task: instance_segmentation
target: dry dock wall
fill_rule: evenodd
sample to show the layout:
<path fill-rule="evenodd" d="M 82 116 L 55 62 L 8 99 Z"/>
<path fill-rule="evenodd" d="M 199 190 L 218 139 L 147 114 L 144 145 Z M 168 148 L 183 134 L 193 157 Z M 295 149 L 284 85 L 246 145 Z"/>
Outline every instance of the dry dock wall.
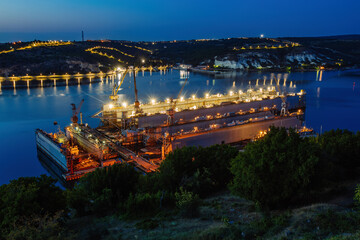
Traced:
<path fill-rule="evenodd" d="M 232 117 L 228 117 L 216 119 L 200 121 L 191 122 L 186 124 L 174 125 L 167 127 L 163 127 L 162 130 L 162 135 L 166 132 L 173 134 L 182 131 L 186 132 L 191 131 L 193 131 L 196 126 L 199 129 L 206 129 L 210 127 L 210 125 L 217 124 L 218 124 L 222 126 L 233 122 L 239 120 L 237 121 L 242 121 L 247 120 L 250 118 L 264 118 L 265 116 L 270 117 L 268 118 L 273 117 L 273 114 L 269 111 L 263 111 L 265 112 L 252 113 L 254 114 L 237 115 Z"/>
<path fill-rule="evenodd" d="M 192 134 L 186 137 L 182 135 L 173 141 L 173 149 L 180 148 L 187 146 L 199 146 L 206 147 L 217 144 L 225 144 L 232 143 L 254 138 L 260 131 L 267 130 L 271 126 L 291 128 L 297 128 L 301 126 L 301 121 L 296 117 L 288 117 L 286 118 L 282 118 L 252 123 L 230 127 L 223 128 L 210 131 L 206 132 L 207 133 Z"/>
<path fill-rule="evenodd" d="M 210 108 L 202 108 L 194 110 L 190 110 L 178 112 L 174 113 L 174 121 L 177 121 L 181 119 L 186 122 L 187 121 L 192 121 L 197 116 L 215 115 L 218 113 L 222 115 L 229 112 L 248 111 L 252 108 L 268 107 L 270 108 L 276 105 L 279 111 L 281 107 L 281 98 L 276 98 L 274 99 L 269 99 L 260 101 L 256 101 L 245 103 L 224 105 L 222 106 L 218 106 Z M 168 116 L 165 114 L 158 114 L 150 116 L 139 117 L 138 122 L 138 127 L 141 128 L 157 126 L 164 124 L 167 120 Z M 299 105 L 299 98 L 297 95 L 292 97 L 288 97 L 287 100 L 289 104 L 289 108 L 298 107 Z"/>

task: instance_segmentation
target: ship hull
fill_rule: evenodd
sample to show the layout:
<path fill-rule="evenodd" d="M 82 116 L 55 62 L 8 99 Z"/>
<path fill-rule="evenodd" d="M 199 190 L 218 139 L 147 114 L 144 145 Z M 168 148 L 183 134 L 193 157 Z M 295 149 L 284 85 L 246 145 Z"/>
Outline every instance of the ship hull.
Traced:
<path fill-rule="evenodd" d="M 36 140 L 37 148 L 44 154 L 52 160 L 60 167 L 62 171 L 66 172 L 68 171 L 67 164 L 66 156 L 61 152 L 61 148 L 59 144 L 53 141 L 46 133 L 39 129 L 37 129 L 35 134 L 36 136 Z"/>
<path fill-rule="evenodd" d="M 197 146 L 208 147 L 217 144 L 229 144 L 251 139 L 253 139 L 258 135 L 260 131 L 266 131 L 272 126 L 278 127 L 293 128 L 298 129 L 302 124 L 301 120 L 297 117 L 281 117 L 283 118 L 272 119 L 249 123 L 242 125 L 238 125 L 211 130 L 206 131 L 198 133 L 177 136 L 175 140 L 173 141 L 172 146 L 173 149 L 181 148 L 187 146 Z"/>

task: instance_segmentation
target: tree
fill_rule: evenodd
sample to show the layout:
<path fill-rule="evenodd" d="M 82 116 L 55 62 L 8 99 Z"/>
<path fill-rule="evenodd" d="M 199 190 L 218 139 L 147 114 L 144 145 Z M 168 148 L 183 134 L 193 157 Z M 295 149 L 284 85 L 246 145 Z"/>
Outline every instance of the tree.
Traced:
<path fill-rule="evenodd" d="M 66 201 L 62 190 L 56 186 L 56 180 L 46 175 L 42 175 L 39 177 L 21 177 L 15 180 L 10 181 L 10 183 L 0 186 L 0 234 L 6 234 L 14 229 L 15 225 L 27 217 L 33 217 L 35 218 L 45 216 L 50 217 L 61 211 L 64 211 L 66 206 Z"/>
<path fill-rule="evenodd" d="M 339 165 L 339 166 L 347 168 L 348 170 L 352 170 L 360 166 L 360 133 L 354 134 L 353 132 L 346 130 L 342 130 L 338 129 L 336 130 L 331 130 L 321 135 L 318 140 L 321 148 L 327 155 L 332 157 L 335 164 Z"/>
<path fill-rule="evenodd" d="M 359 184 L 356 186 L 354 198 L 355 205 L 359 208 L 360 206 L 360 184 Z"/>
<path fill-rule="evenodd" d="M 204 148 L 199 147 L 199 152 L 197 157 L 195 157 L 194 163 L 196 169 L 204 169 L 209 172 L 209 177 L 213 183 L 214 189 L 219 190 L 225 188 L 232 178 L 233 177 L 230 171 L 230 163 L 232 158 L 236 157 L 238 153 L 237 149 L 228 145 L 223 144 L 221 145 L 214 145 L 210 147 Z"/>
<path fill-rule="evenodd" d="M 185 147 L 181 149 L 178 149 L 168 155 L 159 168 L 158 179 L 163 189 L 174 193 L 181 187 L 187 190 L 193 191 L 203 196 L 207 195 L 215 191 L 225 188 L 232 177 L 229 167 L 230 167 L 230 160 L 237 155 L 238 151 L 233 147 L 226 145 L 215 145 L 207 148 L 197 147 Z"/>
<path fill-rule="evenodd" d="M 292 128 L 288 131 L 284 128 L 278 128 L 272 127 L 267 135 L 262 139 L 249 144 L 245 147 L 244 151 L 239 153 L 238 156 L 231 161 L 231 172 L 235 175 L 230 187 L 232 192 L 255 202 L 261 207 L 265 209 L 270 208 L 274 208 L 288 205 L 290 200 L 305 191 L 311 182 L 312 177 L 314 176 L 319 159 L 319 150 L 316 144 L 312 144 L 308 139 L 302 139 Z"/>
<path fill-rule="evenodd" d="M 168 155 L 166 158 L 161 164 L 159 168 L 159 177 L 160 185 L 162 188 L 171 192 L 175 192 L 181 184 L 181 182 L 184 178 L 192 176 L 194 174 L 195 170 L 194 166 L 192 162 L 197 154 L 197 148 L 193 147 L 183 147 L 185 148 L 178 149 Z"/>
<path fill-rule="evenodd" d="M 73 189 L 68 191 L 67 196 L 68 202 L 71 207 L 76 209 L 80 215 L 85 213 L 88 211 L 104 214 L 108 211 L 112 211 L 116 209 L 122 201 L 126 200 L 130 193 L 134 192 L 139 180 L 139 173 L 131 166 L 127 164 L 117 164 L 115 165 L 103 168 L 99 168 L 83 177 Z"/>

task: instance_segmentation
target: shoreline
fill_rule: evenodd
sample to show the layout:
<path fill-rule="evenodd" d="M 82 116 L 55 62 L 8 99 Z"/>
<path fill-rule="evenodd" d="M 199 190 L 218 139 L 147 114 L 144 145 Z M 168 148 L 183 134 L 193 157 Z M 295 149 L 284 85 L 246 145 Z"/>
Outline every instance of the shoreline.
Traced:
<path fill-rule="evenodd" d="M 192 68 L 184 69 L 179 69 L 182 70 L 187 70 L 194 73 L 197 73 L 209 75 L 215 75 L 213 76 L 230 73 L 245 72 L 267 72 L 265 73 L 272 72 L 284 73 L 297 72 L 306 72 L 327 71 L 345 71 L 350 70 L 359 69 L 359 66 L 352 66 L 354 67 L 338 68 L 334 68 L 314 69 L 302 69 L 304 70 L 297 69 L 289 71 L 282 69 L 275 68 L 259 69 L 234 69 L 208 70 Z"/>
<path fill-rule="evenodd" d="M 94 83 L 100 83 L 101 79 L 99 78 L 95 78 L 97 79 L 92 79 L 91 81 L 88 79 L 82 79 L 80 83 L 79 84 L 77 79 L 69 79 L 69 81 L 67 84 L 65 79 L 57 79 L 56 81 L 56 85 L 51 79 L 43 80 L 43 84 L 42 87 L 40 81 L 31 81 L 27 86 L 27 82 L 22 80 L 19 80 L 19 81 L 14 88 L 12 81 L 7 81 L 7 85 L 3 85 L 4 82 L 0 83 L 1 86 L 0 91 L 4 90 L 25 89 L 45 88 L 54 87 L 72 86 L 83 85 L 88 85 Z"/>

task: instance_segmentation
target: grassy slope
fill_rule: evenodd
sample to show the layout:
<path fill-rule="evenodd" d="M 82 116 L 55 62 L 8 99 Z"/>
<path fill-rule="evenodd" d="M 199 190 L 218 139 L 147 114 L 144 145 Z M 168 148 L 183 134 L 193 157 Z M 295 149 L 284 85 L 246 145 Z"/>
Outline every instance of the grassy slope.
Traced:
<path fill-rule="evenodd" d="M 158 215 L 147 218 L 135 220 L 121 220 L 119 217 L 113 216 L 103 218 L 89 217 L 74 219 L 67 224 L 77 239 L 197 239 L 297 239 L 358 239 L 360 227 L 358 226 L 359 220 L 353 220 L 354 213 L 349 209 L 335 205 L 329 204 L 315 204 L 308 206 L 285 211 L 273 211 L 271 220 L 265 221 L 262 214 L 256 211 L 253 203 L 226 193 L 224 193 L 204 200 L 201 207 L 197 218 L 183 218 L 175 211 L 166 211 Z"/>

